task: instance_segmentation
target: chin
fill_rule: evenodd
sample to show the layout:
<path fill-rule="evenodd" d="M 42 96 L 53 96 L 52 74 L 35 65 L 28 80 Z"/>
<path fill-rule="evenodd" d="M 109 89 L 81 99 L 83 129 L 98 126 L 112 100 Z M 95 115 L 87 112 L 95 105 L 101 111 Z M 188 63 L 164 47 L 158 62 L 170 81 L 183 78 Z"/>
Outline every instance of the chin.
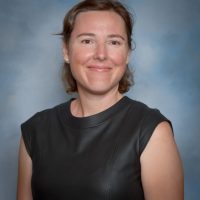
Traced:
<path fill-rule="evenodd" d="M 95 95 L 104 95 L 110 93 L 108 92 L 112 92 L 117 91 L 118 93 L 118 86 L 111 87 L 107 87 L 100 86 L 96 87 L 90 87 L 86 89 L 88 93 Z"/>

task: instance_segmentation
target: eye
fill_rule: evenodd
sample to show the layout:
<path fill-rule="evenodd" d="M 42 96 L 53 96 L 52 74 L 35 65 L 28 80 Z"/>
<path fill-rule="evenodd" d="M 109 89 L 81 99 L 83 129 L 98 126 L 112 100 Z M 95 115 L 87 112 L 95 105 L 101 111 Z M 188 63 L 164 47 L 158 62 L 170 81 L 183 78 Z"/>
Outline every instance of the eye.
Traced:
<path fill-rule="evenodd" d="M 109 43 L 112 45 L 116 46 L 120 46 L 121 44 L 121 42 L 117 40 L 111 40 Z"/>
<path fill-rule="evenodd" d="M 80 43 L 87 44 L 92 44 L 94 42 L 90 39 L 84 39 L 80 41 L 82 42 Z"/>

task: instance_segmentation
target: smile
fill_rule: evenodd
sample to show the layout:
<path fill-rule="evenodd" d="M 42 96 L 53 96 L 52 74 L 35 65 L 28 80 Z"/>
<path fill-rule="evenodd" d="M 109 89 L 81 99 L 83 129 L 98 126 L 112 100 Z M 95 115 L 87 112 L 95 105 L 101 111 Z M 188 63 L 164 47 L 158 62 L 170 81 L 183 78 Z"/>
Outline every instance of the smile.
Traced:
<path fill-rule="evenodd" d="M 107 72 L 111 70 L 113 68 L 109 67 L 97 66 L 89 66 L 89 68 L 88 66 L 89 70 L 93 71 L 102 72 Z"/>

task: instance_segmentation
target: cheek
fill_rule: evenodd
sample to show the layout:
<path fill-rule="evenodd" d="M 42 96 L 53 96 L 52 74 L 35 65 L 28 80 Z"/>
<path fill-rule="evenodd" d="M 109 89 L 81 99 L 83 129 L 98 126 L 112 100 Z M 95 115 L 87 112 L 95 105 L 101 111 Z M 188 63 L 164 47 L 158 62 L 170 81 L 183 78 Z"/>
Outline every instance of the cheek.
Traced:
<path fill-rule="evenodd" d="M 75 50 L 77 51 L 73 51 L 70 57 L 70 62 L 73 66 L 74 64 L 74 67 L 79 67 L 77 66 L 75 65 L 83 65 L 87 64 L 87 62 L 91 59 L 91 55 L 92 55 L 91 51 L 87 51 L 80 49 Z"/>
<path fill-rule="evenodd" d="M 115 65 L 123 67 L 125 67 L 127 63 L 127 56 L 123 55 L 117 55 L 119 56 L 116 55 L 114 56 L 113 57 L 113 58 Z"/>
<path fill-rule="evenodd" d="M 128 58 L 128 52 L 124 50 L 125 51 L 117 50 L 115 51 L 111 51 L 110 53 L 110 57 L 116 65 L 124 65 L 126 66 Z"/>

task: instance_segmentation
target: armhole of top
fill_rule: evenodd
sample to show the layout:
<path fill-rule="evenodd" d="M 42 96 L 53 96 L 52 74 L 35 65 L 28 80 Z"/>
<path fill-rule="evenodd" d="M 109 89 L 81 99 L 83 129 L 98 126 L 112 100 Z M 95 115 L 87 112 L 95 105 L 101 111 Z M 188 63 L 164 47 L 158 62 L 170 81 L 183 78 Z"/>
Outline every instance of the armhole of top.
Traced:
<path fill-rule="evenodd" d="M 169 123 L 170 127 L 171 127 L 173 136 L 174 136 L 173 129 L 173 127 L 171 121 L 161 114 L 159 110 L 155 109 L 151 109 L 145 116 L 143 120 L 142 121 L 141 125 L 141 129 L 139 137 L 139 155 L 140 157 L 143 151 L 147 145 L 155 129 L 160 123 L 165 121 Z"/>
<path fill-rule="evenodd" d="M 26 122 L 22 124 L 21 125 L 21 133 L 26 149 L 27 152 L 31 159 L 32 159 L 32 155 L 31 142 L 31 129 L 29 128 L 30 124 L 26 124 L 28 123 Z"/>

